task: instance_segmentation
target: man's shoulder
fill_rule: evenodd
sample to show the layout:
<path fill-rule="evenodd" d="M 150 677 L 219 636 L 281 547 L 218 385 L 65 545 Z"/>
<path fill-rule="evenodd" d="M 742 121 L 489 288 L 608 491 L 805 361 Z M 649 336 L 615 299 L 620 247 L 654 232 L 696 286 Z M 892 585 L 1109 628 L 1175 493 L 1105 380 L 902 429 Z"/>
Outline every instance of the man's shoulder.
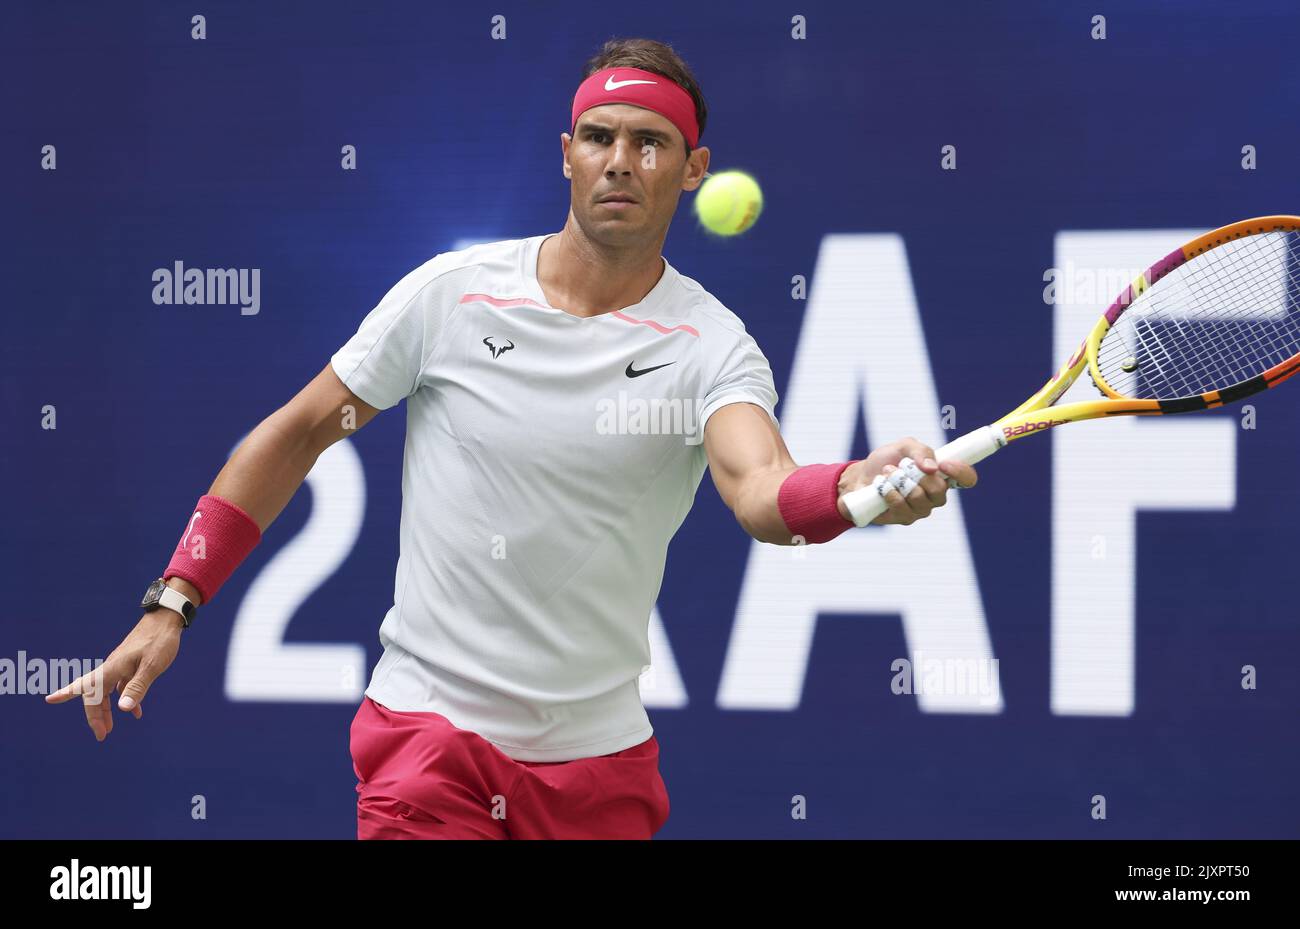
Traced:
<path fill-rule="evenodd" d="M 719 299 L 696 281 L 678 272 L 677 276 L 680 287 L 680 304 L 683 316 L 704 335 L 709 334 L 714 336 L 713 341 L 734 341 L 746 335 L 746 328 L 743 320 Z"/>
<path fill-rule="evenodd" d="M 513 273 L 519 268 L 522 254 L 530 242 L 530 238 L 522 238 L 485 242 L 458 243 L 450 250 L 438 253 L 407 274 L 405 279 L 427 283 L 455 271 L 470 269 L 486 269 L 505 274 Z"/>

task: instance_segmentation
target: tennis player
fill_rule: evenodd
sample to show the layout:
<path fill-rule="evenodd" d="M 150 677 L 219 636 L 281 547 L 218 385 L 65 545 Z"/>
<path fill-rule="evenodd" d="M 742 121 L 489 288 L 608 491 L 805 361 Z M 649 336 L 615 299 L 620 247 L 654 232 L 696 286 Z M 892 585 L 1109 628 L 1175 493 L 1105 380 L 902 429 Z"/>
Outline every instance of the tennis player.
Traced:
<path fill-rule="evenodd" d="M 145 596 L 145 616 L 102 668 L 104 688 L 121 690 L 118 707 L 139 717 L 142 697 L 177 654 L 181 629 L 232 573 L 293 496 L 322 451 L 402 400 L 408 400 L 400 542 L 392 606 L 380 626 L 382 654 L 351 727 L 359 838 L 650 838 L 670 814 L 656 739 L 639 694 L 638 677 L 649 667 L 648 620 L 660 588 L 668 543 L 688 513 L 705 468 L 744 530 L 759 541 L 783 545 L 827 542 L 853 526 L 840 498 L 885 473 L 888 510 L 877 523 L 909 524 L 942 505 L 950 486 L 973 486 L 976 472 L 960 462 L 935 463 L 933 450 L 909 437 L 875 449 L 865 460 L 797 466 L 784 445 L 774 412 L 777 396 L 768 362 L 738 317 L 660 255 L 681 194 L 702 184 L 711 153 L 699 144 L 708 113 L 690 69 L 669 46 L 650 40 L 611 40 L 589 63 L 573 100 L 571 133 L 562 133 L 563 175 L 571 181 L 571 208 L 562 231 L 439 254 L 398 282 L 317 377 L 245 439 L 191 514 L 170 565 Z M 101 741 L 113 727 L 109 705 L 85 698 L 88 723 Z M 86 689 L 82 680 L 47 699 L 61 703 Z"/>

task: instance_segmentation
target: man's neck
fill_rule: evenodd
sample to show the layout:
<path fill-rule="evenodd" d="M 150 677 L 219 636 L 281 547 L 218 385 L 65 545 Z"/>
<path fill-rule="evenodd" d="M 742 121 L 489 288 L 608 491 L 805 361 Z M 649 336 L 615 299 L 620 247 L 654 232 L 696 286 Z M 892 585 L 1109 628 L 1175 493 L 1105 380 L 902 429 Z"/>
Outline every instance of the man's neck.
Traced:
<path fill-rule="evenodd" d="M 561 232 L 544 240 L 538 257 L 537 278 L 549 304 L 577 316 L 588 317 L 625 308 L 640 303 L 659 281 L 665 268 L 661 258 L 662 238 L 643 247 L 604 248 L 583 235 L 571 216 Z"/>

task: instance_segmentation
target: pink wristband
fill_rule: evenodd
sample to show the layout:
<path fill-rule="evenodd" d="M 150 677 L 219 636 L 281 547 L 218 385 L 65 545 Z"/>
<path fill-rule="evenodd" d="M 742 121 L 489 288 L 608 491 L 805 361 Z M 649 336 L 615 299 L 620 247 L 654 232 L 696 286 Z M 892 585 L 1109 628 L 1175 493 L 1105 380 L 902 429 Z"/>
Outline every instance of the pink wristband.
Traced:
<path fill-rule="evenodd" d="M 204 604 L 210 602 L 218 590 L 261 539 L 261 530 L 244 510 L 224 498 L 208 494 L 200 498 L 164 574 L 164 579 L 175 576 L 188 580 L 199 592 Z"/>
<path fill-rule="evenodd" d="M 800 467 L 784 480 L 778 491 L 778 508 L 781 516 L 792 535 L 802 536 L 807 543 L 820 543 L 829 541 L 855 525 L 852 521 L 846 520 L 838 510 L 838 483 L 842 472 L 855 461 L 832 464 L 817 464 Z"/>

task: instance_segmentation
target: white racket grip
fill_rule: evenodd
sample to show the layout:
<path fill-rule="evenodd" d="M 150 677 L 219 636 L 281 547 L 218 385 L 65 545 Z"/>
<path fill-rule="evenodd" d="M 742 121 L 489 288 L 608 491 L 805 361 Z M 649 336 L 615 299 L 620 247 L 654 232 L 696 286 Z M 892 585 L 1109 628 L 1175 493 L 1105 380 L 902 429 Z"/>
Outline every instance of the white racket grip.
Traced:
<path fill-rule="evenodd" d="M 1007 443 L 1000 431 L 991 426 L 985 426 L 964 435 L 941 447 L 935 452 L 937 461 L 958 460 L 972 465 L 991 455 Z M 888 509 L 887 503 L 876 486 L 867 486 L 845 494 L 843 500 L 857 527 L 866 526 Z"/>

